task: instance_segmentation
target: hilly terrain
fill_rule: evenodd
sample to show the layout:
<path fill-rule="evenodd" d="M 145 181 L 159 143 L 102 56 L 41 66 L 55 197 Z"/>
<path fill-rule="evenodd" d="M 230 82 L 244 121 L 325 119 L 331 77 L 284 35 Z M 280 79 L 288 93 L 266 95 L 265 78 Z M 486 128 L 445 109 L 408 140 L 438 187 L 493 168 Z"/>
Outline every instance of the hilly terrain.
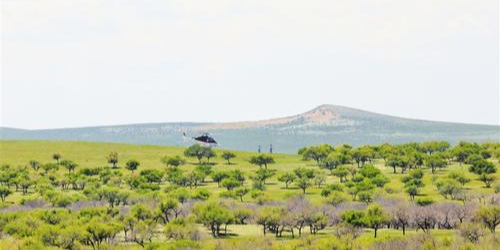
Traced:
<path fill-rule="evenodd" d="M 256 151 L 260 144 L 263 151 L 267 151 L 271 143 L 275 152 L 291 153 L 304 146 L 322 143 L 336 144 L 347 143 L 355 146 L 365 144 L 398 143 L 413 141 L 440 140 L 446 140 L 453 144 L 461 140 L 478 142 L 493 141 L 500 142 L 500 126 L 465 124 L 409 119 L 391 116 L 340 106 L 329 105 L 323 105 L 304 113 L 289 117 L 258 121 L 223 123 L 158 123 L 60 129 L 28 130 L 9 128 L 0 128 L 0 138 L 11 140 L 62 140 L 111 142 L 176 146 L 187 146 L 194 142 L 188 138 L 207 132 L 217 140 L 221 148 L 248 151 Z M 182 136 L 185 132 L 187 137 Z"/>

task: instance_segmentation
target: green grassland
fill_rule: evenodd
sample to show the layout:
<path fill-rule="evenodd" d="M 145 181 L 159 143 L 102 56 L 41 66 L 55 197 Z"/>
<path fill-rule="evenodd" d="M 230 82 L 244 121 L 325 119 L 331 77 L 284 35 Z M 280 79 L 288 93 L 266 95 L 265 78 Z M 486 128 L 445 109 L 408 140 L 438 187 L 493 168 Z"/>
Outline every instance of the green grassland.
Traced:
<path fill-rule="evenodd" d="M 108 143 L 41 141 L 0 141 L 0 165 L 7 164 L 15 166 L 26 166 L 30 160 L 35 159 L 43 163 L 53 162 L 52 154 L 56 152 L 61 153 L 64 159 L 70 159 L 78 163 L 80 167 L 92 167 L 107 166 L 106 156 L 111 150 L 119 153 L 120 161 L 118 165 L 125 176 L 133 174 L 122 167 L 128 159 L 137 159 L 141 164 L 140 169 L 166 169 L 165 165 L 161 163 L 160 159 L 165 156 L 183 155 L 185 148 L 175 147 Z M 283 173 L 291 171 L 299 167 L 304 167 L 314 169 L 319 169 L 315 162 L 302 160 L 302 156 L 287 154 L 273 154 L 276 163 L 269 166 L 277 170 L 277 174 L 268 182 L 266 192 L 272 195 L 273 199 L 284 199 L 294 194 L 298 194 L 302 191 L 292 185 L 289 189 L 284 189 L 284 184 L 277 181 L 277 176 Z M 424 170 L 426 174 L 424 178 L 425 187 L 423 188 L 420 196 L 427 196 L 432 198 L 436 201 L 444 200 L 433 184 L 433 179 L 439 179 L 451 171 L 461 171 L 471 178 L 471 182 L 466 184 L 466 188 L 484 193 L 492 193 L 493 189 L 484 187 L 484 183 L 478 180 L 476 176 L 468 172 L 466 165 L 454 162 L 446 168 L 438 171 L 433 175 L 429 169 Z M 258 155 L 257 153 L 233 151 L 238 156 L 231 161 L 231 165 L 219 157 L 210 160 L 214 165 L 214 170 L 226 170 L 239 169 L 250 177 L 259 167 L 249 163 L 250 157 Z M 385 166 L 383 160 L 377 159 L 373 164 L 392 180 L 385 186 L 394 190 L 394 194 L 384 194 L 390 197 L 408 197 L 403 192 L 403 186 L 400 179 L 404 175 L 398 172 L 394 174 L 392 168 Z M 313 185 L 307 192 L 308 198 L 315 202 L 322 202 L 321 189 Z M 216 182 L 201 183 L 200 188 L 204 188 L 216 194 L 224 190 L 223 188 L 218 188 Z M 186 170 L 192 170 L 197 163 L 196 159 L 188 158 L 188 164 L 181 167 Z M 328 175 L 326 184 L 340 182 L 337 177 Z M 19 194 L 8 198 L 11 203 L 23 197 Z M 58 169 L 61 174 L 66 173 L 65 168 Z M 219 156 L 222 150 L 215 149 Z M 495 174 L 500 180 L 500 171 Z M 250 185 L 251 181 L 247 181 L 245 185 Z"/>
<path fill-rule="evenodd" d="M 118 152 L 119 158 L 118 166 L 124 179 L 134 174 L 123 167 L 127 160 L 134 159 L 140 161 L 140 166 L 137 172 L 146 169 L 154 169 L 165 170 L 166 166 L 159 160 L 165 156 L 182 156 L 186 148 L 174 147 L 109 143 L 54 141 L 14 141 L 2 140 L 0 144 L 0 165 L 21 166 L 27 166 L 30 160 L 36 160 L 42 163 L 55 162 L 52 158 L 53 153 L 60 153 L 63 159 L 69 159 L 77 163 L 79 168 L 109 166 L 106 159 L 107 155 L 112 151 Z M 315 249 L 303 245 L 303 241 L 299 242 L 288 235 L 277 240 L 272 236 L 263 237 L 261 227 L 254 224 L 246 225 L 229 225 L 228 229 L 229 235 L 223 238 L 224 243 L 220 243 L 221 239 L 213 239 L 206 228 L 198 225 L 204 236 L 203 245 L 208 249 L 218 249 L 219 244 L 225 244 L 225 249 L 243 249 L 238 241 L 258 242 L 258 249 L 271 249 L 259 246 L 265 245 L 265 239 L 273 239 L 273 243 L 276 249 Z M 277 174 L 267 181 L 265 194 L 274 200 L 285 200 L 294 195 L 300 194 L 303 192 L 292 184 L 289 189 L 285 189 L 284 184 L 278 181 L 277 177 L 283 173 L 290 172 L 299 167 L 320 170 L 314 161 L 306 161 L 296 154 L 272 154 L 276 164 L 270 164 L 269 168 L 277 170 Z M 494 188 L 484 188 L 484 183 L 478 180 L 476 175 L 467 172 L 467 165 L 454 162 L 445 168 L 439 170 L 433 175 L 429 169 L 425 168 L 424 187 L 420 192 L 419 196 L 432 198 L 436 202 L 447 200 L 438 192 L 434 184 L 436 180 L 443 178 L 451 171 L 461 171 L 472 180 L 465 185 L 465 189 L 484 194 L 493 194 Z M 251 188 L 252 183 L 250 177 L 260 168 L 249 163 L 250 158 L 258 153 L 234 151 L 236 158 L 232 159 L 230 164 L 220 157 L 223 150 L 215 149 L 218 156 L 209 160 L 213 165 L 213 170 L 229 170 L 238 169 L 244 173 L 246 178 L 244 186 Z M 385 166 L 383 159 L 376 159 L 371 163 L 391 180 L 384 188 L 377 188 L 376 194 L 386 197 L 395 198 L 410 199 L 405 192 L 401 178 L 404 174 L 399 173 L 394 174 L 392 168 Z M 373 240 L 371 229 L 365 229 L 363 235 L 355 241 L 358 246 L 367 246 L 382 241 L 401 238 L 401 231 L 393 229 L 379 229 L 379 238 Z M 313 204 L 320 205 L 325 204 L 326 199 L 320 195 L 323 186 L 327 184 L 339 183 L 339 178 L 330 175 L 328 171 L 321 170 L 328 174 L 326 181 L 322 187 L 313 186 L 307 189 L 306 196 Z M 27 194 L 15 192 L 7 198 L 3 208 L 20 204 L 23 200 L 38 198 L 39 194 L 32 189 Z M 206 182 L 199 185 L 196 189 L 206 189 L 211 193 L 210 200 L 219 200 L 219 194 L 226 190 L 219 186 L 208 177 Z M 18 239 L 7 237 L 0 240 L 0 249 L 17 249 L 20 245 Z M 446 230 L 434 229 L 431 234 L 444 241 L 456 236 L 455 230 Z M 332 234 L 332 228 L 327 228 L 310 241 L 328 240 Z M 198 161 L 194 158 L 187 158 L 187 163 L 179 168 L 188 171 L 195 169 Z M 144 249 L 136 244 L 124 243 L 108 249 Z M 246 194 L 243 203 L 255 203 L 254 199 Z M 418 235 L 422 233 L 411 230 L 406 234 L 410 237 Z M 57 174 L 62 175 L 68 172 L 65 168 L 60 168 Z M 161 185 L 162 190 L 170 184 L 164 181 Z M 500 171 L 494 175 L 500 180 Z M 125 183 L 121 188 L 129 189 Z M 497 166 L 499 161 L 493 160 Z M 448 200 L 450 202 L 460 202 Z"/>

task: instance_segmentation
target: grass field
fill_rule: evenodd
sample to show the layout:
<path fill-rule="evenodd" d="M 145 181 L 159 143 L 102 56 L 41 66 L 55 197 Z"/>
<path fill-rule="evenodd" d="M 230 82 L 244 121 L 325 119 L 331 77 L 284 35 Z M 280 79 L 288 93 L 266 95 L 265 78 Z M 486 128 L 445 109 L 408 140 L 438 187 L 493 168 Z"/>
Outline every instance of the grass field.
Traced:
<path fill-rule="evenodd" d="M 52 158 L 53 153 L 60 153 L 63 159 L 68 159 L 77 163 L 79 168 L 108 166 L 106 158 L 110 151 L 118 151 L 119 157 L 118 166 L 125 178 L 133 173 L 124 168 L 124 163 L 131 159 L 138 160 L 141 164 L 138 170 L 151 169 L 167 169 L 159 160 L 165 156 L 182 156 L 185 148 L 141 145 L 83 142 L 49 141 L 10 141 L 2 140 L 0 144 L 0 165 L 8 164 L 12 166 L 26 166 L 30 160 L 36 160 L 42 163 L 55 162 Z M 301 156 L 289 154 L 272 154 L 276 163 L 269 166 L 269 168 L 276 169 L 278 173 L 267 182 L 265 193 L 273 200 L 284 200 L 295 194 L 299 194 L 303 192 L 292 184 L 289 189 L 285 189 L 284 184 L 277 180 L 277 176 L 283 173 L 292 171 L 299 167 L 318 169 L 314 161 L 304 161 Z M 425 186 L 422 190 L 420 196 L 430 197 L 437 202 L 445 200 L 443 196 L 439 194 L 434 184 L 435 180 L 445 176 L 451 171 L 463 171 L 472 181 L 464 186 L 479 193 L 489 194 L 494 192 L 493 188 L 484 188 L 484 183 L 478 180 L 476 176 L 467 171 L 467 166 L 455 163 L 438 171 L 434 175 L 426 167 L 424 180 Z M 214 170 L 227 170 L 238 169 L 245 173 L 247 187 L 252 188 L 250 178 L 259 167 L 249 163 L 250 158 L 259 154 L 250 152 L 242 152 L 234 151 L 236 158 L 232 159 L 230 164 L 220 157 L 222 150 L 215 150 L 219 156 L 210 160 Z M 404 175 L 400 173 L 394 174 L 392 168 L 385 166 L 383 160 L 378 159 L 372 163 L 391 179 L 384 189 L 377 189 L 378 194 L 388 197 L 397 197 L 405 199 L 409 199 L 408 195 L 403 192 L 403 184 L 400 179 Z M 225 236 L 226 244 L 230 244 L 231 240 L 263 240 L 262 227 L 254 224 L 247 225 L 230 225 L 228 229 L 229 235 Z M 357 241 L 367 245 L 389 239 L 396 239 L 402 237 L 401 232 L 393 229 L 380 229 L 376 240 L 372 236 L 374 232 L 370 229 L 365 229 L 363 234 Z M 33 190 L 24 195 L 20 192 L 14 192 L 13 195 L 7 197 L 4 207 L 19 204 L 21 200 L 36 198 L 40 195 Z M 226 189 L 220 187 L 208 177 L 208 181 L 197 187 L 210 191 L 212 200 L 218 200 L 219 194 Z M 306 197 L 316 205 L 325 204 L 326 199 L 320 195 L 321 188 L 314 186 L 307 190 Z M 442 230 L 434 229 L 431 234 L 440 239 L 446 239 L 455 236 L 455 230 Z M 0 249 L 15 249 L 17 242 L 13 237 L 0 240 Z M 209 231 L 200 225 L 199 227 L 204 233 L 206 240 L 204 244 L 213 244 L 215 250 L 218 243 L 209 237 Z M 187 158 L 188 162 L 180 168 L 191 171 L 197 164 L 197 159 Z M 136 245 L 127 243 L 112 249 L 143 249 Z M 326 237 L 332 235 L 332 228 L 327 228 L 318 234 L 319 238 Z M 338 177 L 328 175 L 325 184 L 338 183 Z M 285 237 L 275 240 L 278 242 L 292 240 L 290 235 L 285 233 Z M 244 203 L 254 203 L 253 199 L 248 194 L 244 199 Z M 412 236 L 422 234 L 411 229 L 407 235 Z M 63 174 L 68 171 L 61 167 L 59 174 Z M 160 185 L 164 188 L 170 184 L 164 182 Z M 500 180 L 500 173 L 496 173 L 496 177 Z M 126 184 L 122 188 L 129 188 Z"/>
<path fill-rule="evenodd" d="M 118 144 L 112 143 L 36 141 L 0 141 L 0 165 L 7 164 L 15 166 L 26 166 L 29 161 L 34 159 L 43 163 L 55 161 L 51 158 L 53 153 L 57 152 L 62 154 L 63 159 L 70 159 L 78 163 L 80 167 L 92 167 L 107 166 L 106 157 L 110 151 L 118 151 L 120 160 L 119 165 L 126 176 L 132 173 L 122 167 L 128 159 L 137 159 L 141 164 L 140 169 L 166 169 L 159 159 L 165 156 L 183 155 L 185 148 L 141 145 Z M 277 181 L 277 177 L 282 173 L 301 167 L 319 169 L 313 161 L 303 161 L 299 155 L 273 154 L 276 163 L 269 167 L 277 170 L 277 174 L 269 181 L 266 192 L 272 195 L 273 199 L 283 199 L 293 194 L 301 193 L 302 191 L 292 185 L 289 189 L 284 189 L 284 184 Z M 442 170 L 438 170 L 436 174 L 431 174 L 430 170 L 425 169 L 424 181 L 426 185 L 422 190 L 421 196 L 427 196 L 439 201 L 445 199 L 437 191 L 433 183 L 433 178 L 439 178 L 454 170 L 463 171 L 471 178 L 471 182 L 466 184 L 466 188 L 486 193 L 493 193 L 492 189 L 484 188 L 484 183 L 478 180 L 476 176 L 467 171 L 467 166 L 455 163 Z M 235 151 L 237 156 L 229 166 L 224 159 L 217 157 L 210 161 L 215 164 L 214 170 L 224 170 L 239 169 L 249 176 L 259 168 L 248 162 L 251 156 L 257 155 L 257 153 Z M 394 190 L 394 194 L 384 194 L 390 197 L 408 197 L 402 192 L 403 188 L 400 178 L 404 175 L 399 173 L 394 174 L 392 168 L 385 166 L 382 160 L 375 160 L 374 165 L 382 170 L 385 175 L 392 181 L 385 186 Z M 307 190 L 307 196 L 314 202 L 323 202 L 320 193 L 321 189 L 314 186 Z M 202 183 L 199 188 L 204 188 L 216 194 L 225 189 L 219 188 L 215 182 Z M 198 160 L 188 157 L 188 164 L 181 167 L 187 170 L 193 169 Z M 335 183 L 339 182 L 337 177 L 328 175 L 326 183 Z M 20 199 L 20 194 L 8 198 L 10 202 Z M 67 170 L 62 168 L 59 172 L 63 173 Z M 500 180 L 500 172 L 495 174 Z M 219 156 L 222 151 L 216 150 Z M 248 180 L 245 185 L 251 185 Z"/>

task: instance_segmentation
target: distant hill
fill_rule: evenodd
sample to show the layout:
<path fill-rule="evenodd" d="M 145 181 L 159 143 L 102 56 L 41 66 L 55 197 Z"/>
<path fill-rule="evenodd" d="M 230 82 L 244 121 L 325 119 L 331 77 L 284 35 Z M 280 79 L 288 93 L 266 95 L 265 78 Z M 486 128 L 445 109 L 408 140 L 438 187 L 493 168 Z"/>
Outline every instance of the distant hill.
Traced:
<path fill-rule="evenodd" d="M 330 105 L 323 105 L 305 113 L 289 117 L 258 121 L 223 123 L 169 123 L 125 125 L 43 130 L 26 130 L 11 128 L 0 128 L 0 139 L 58 140 L 74 140 L 129 143 L 180 146 L 188 146 L 194 142 L 182 136 L 184 131 L 190 138 L 205 132 L 210 133 L 219 143 L 222 148 L 250 151 L 256 151 L 260 144 L 263 151 L 268 150 L 269 144 L 273 144 L 274 151 L 291 153 L 304 146 L 321 143 L 339 144 L 346 143 L 356 146 L 363 144 L 400 143 L 412 141 L 439 140 L 446 140 L 453 144 L 461 140 L 482 142 L 487 141 L 500 141 L 500 126 L 490 125 L 480 125 L 427 121 L 389 116 L 346 107 Z"/>

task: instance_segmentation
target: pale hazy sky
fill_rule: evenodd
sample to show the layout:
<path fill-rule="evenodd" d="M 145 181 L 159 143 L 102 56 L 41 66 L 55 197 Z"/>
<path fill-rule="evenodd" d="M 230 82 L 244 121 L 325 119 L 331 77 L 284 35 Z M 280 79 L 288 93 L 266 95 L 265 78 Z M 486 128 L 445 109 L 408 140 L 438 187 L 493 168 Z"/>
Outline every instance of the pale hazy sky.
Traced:
<path fill-rule="evenodd" d="M 198 0 L 170 0 L 144 1 L 130 0 L 0 0 L 2 4 L 1 126 L 28 128 L 48 128 L 152 122 L 193 121 L 232 121 L 262 119 L 297 114 L 321 104 L 336 104 L 405 117 L 457 122 L 499 124 L 499 14 L 498 0 Z"/>

